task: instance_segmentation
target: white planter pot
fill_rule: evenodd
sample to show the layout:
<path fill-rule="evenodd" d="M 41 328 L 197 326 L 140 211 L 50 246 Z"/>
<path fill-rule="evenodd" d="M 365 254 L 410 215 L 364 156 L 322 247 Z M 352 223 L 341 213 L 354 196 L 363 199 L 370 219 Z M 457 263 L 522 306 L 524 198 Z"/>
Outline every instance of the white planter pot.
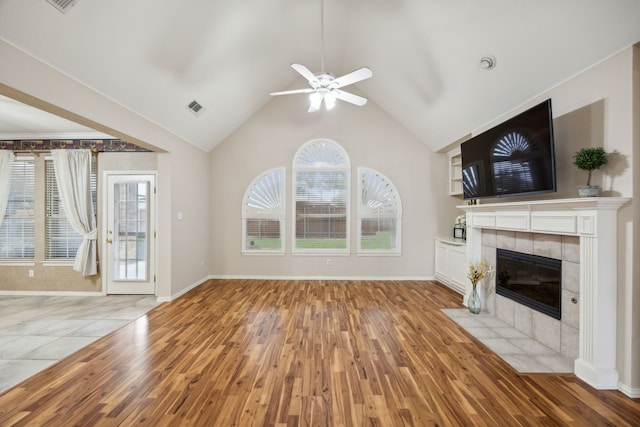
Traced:
<path fill-rule="evenodd" d="M 597 185 L 593 185 L 589 186 L 580 186 L 576 187 L 578 188 L 579 197 L 598 197 L 600 187 Z"/>

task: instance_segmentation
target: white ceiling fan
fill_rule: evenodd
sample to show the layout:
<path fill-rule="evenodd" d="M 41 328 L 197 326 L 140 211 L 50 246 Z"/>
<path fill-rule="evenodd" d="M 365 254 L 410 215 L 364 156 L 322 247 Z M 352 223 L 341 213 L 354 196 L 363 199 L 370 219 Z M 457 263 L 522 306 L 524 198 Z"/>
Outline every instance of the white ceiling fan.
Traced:
<path fill-rule="evenodd" d="M 343 90 L 341 88 L 372 77 L 373 73 L 369 68 L 364 67 L 337 78 L 330 73 L 324 71 L 324 0 L 321 0 L 321 72 L 317 74 L 312 73 L 306 66 L 294 63 L 290 66 L 309 82 L 309 88 L 277 92 L 270 93 L 271 96 L 294 94 L 310 94 L 310 103 L 308 113 L 318 111 L 323 101 L 327 110 L 334 107 L 337 100 L 342 100 L 361 107 L 367 103 L 367 99 Z"/>

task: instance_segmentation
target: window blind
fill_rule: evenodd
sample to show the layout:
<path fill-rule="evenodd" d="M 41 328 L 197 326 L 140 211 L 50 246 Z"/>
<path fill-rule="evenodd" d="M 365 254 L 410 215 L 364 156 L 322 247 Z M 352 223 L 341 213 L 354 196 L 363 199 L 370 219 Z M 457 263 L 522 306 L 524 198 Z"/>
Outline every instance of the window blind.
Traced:
<path fill-rule="evenodd" d="M 19 156 L 12 162 L 11 185 L 8 202 L 0 232 L 0 260 L 34 260 L 34 205 L 35 183 L 35 167 L 34 156 Z"/>
<path fill-rule="evenodd" d="M 321 251 L 329 251 L 348 252 L 349 215 L 349 162 L 345 152 L 338 144 L 329 140 L 315 140 L 308 143 L 300 149 L 294 162 L 295 172 L 295 250 L 306 252 Z"/>
<path fill-rule="evenodd" d="M 45 260 L 50 261 L 67 261 L 74 260 L 79 246 L 82 241 L 82 236 L 74 230 L 68 220 L 58 189 L 55 174 L 55 169 L 53 164 L 53 160 L 49 158 L 45 160 Z M 92 201 L 94 206 L 94 213 L 96 210 L 96 191 L 97 185 L 96 162 L 96 158 L 92 157 L 91 184 Z"/>
<path fill-rule="evenodd" d="M 360 185 L 358 214 L 359 222 L 359 252 L 394 253 L 400 253 L 400 246 L 402 211 L 402 206 L 399 194 L 393 183 L 382 174 L 374 170 L 365 168 L 359 168 Z"/>
<path fill-rule="evenodd" d="M 284 205 L 284 168 L 277 168 L 265 172 L 256 178 L 246 191 L 243 204 L 243 253 L 284 253 L 284 230 L 283 226 L 285 214 Z"/>

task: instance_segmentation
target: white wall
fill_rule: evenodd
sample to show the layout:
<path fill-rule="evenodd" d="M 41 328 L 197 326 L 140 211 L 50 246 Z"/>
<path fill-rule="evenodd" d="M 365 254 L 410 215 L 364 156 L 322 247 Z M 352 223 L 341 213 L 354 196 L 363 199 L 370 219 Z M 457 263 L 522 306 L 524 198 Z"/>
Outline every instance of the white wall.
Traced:
<path fill-rule="evenodd" d="M 306 97 L 302 94 L 274 98 L 240 128 L 211 152 L 211 221 L 212 271 L 215 276 L 322 277 L 424 278 L 433 276 L 433 236 L 437 233 L 439 189 L 446 187 L 446 178 L 436 155 L 372 102 L 361 108 L 339 102 L 333 110 L 307 114 Z M 317 138 L 327 138 L 335 141 L 345 149 L 351 161 L 351 256 L 331 256 L 332 265 L 327 267 L 326 256 L 296 256 L 291 254 L 292 230 L 292 164 L 295 153 L 305 142 Z M 356 255 L 356 209 L 357 167 L 368 167 L 378 170 L 393 181 L 402 199 L 403 207 L 402 256 L 366 257 Z M 248 186 L 261 172 L 279 166 L 286 166 L 286 256 L 242 256 L 241 251 L 241 208 L 242 198 Z"/>

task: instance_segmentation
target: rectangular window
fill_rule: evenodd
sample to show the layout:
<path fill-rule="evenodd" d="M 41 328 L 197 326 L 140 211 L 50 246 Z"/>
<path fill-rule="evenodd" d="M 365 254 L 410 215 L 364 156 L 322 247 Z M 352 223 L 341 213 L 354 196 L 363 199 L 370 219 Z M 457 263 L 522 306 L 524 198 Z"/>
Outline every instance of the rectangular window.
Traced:
<path fill-rule="evenodd" d="M 317 170 L 318 171 L 297 171 L 296 176 L 296 249 L 347 250 L 347 233 L 348 171 L 342 171 Z"/>
<path fill-rule="evenodd" d="M 52 159 L 45 159 L 45 260 L 50 261 L 67 261 L 74 260 L 79 246 L 82 241 L 82 236 L 77 232 L 73 228 L 69 222 L 58 189 L 56 180 L 54 164 Z M 92 159 L 91 184 L 92 201 L 94 206 L 94 213 L 96 209 L 96 190 L 97 186 L 96 161 L 95 155 Z"/>
<path fill-rule="evenodd" d="M 246 220 L 246 234 L 247 250 L 281 250 L 283 246 L 281 237 L 282 235 L 281 220 L 275 219 L 250 218 Z"/>
<path fill-rule="evenodd" d="M 388 251 L 397 250 L 397 239 L 396 235 L 397 225 L 397 218 L 366 218 L 361 220 L 360 228 L 361 232 L 360 237 L 360 246 L 363 251 Z"/>
<path fill-rule="evenodd" d="M 11 187 L 7 206 L 3 221 L 0 227 L 0 260 L 34 261 L 34 219 L 35 167 L 34 156 L 18 156 L 12 164 Z"/>

